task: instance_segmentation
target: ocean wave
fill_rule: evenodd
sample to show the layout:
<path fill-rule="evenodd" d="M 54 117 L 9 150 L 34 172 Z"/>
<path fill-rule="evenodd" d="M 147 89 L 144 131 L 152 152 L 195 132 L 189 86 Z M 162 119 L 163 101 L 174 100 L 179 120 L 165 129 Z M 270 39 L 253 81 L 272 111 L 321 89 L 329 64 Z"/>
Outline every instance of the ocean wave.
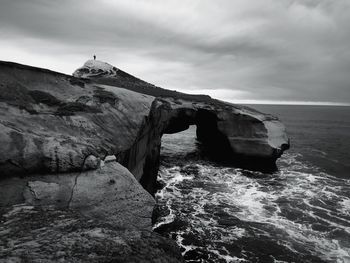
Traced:
<path fill-rule="evenodd" d="M 346 262 L 350 260 L 350 200 L 348 195 L 350 191 L 350 180 L 333 177 L 302 161 L 300 154 L 286 154 L 279 162 L 280 170 L 273 174 L 264 174 L 241 169 L 217 166 L 207 162 L 197 162 L 193 163 L 189 160 L 182 160 L 181 164 L 169 168 L 162 166 L 159 173 L 159 178 L 165 186 L 156 195 L 158 206 L 162 206 L 167 211 L 166 215 L 158 218 L 154 226 L 157 231 L 173 235 L 182 249 L 183 255 L 195 258 L 207 251 L 207 262 L 214 260 L 225 262 L 244 262 L 252 257 L 263 258 L 268 256 L 276 262 L 283 262 L 290 259 L 303 259 L 307 262 L 316 262 L 320 260 L 335 262 Z M 261 247 L 267 251 L 254 250 L 253 246 Z"/>

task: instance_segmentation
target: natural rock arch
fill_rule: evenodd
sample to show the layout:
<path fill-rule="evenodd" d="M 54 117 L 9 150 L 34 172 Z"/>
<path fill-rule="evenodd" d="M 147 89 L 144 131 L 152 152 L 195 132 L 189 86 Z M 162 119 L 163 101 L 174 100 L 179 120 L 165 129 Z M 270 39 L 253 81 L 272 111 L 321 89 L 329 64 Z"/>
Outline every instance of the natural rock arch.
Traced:
<path fill-rule="evenodd" d="M 0 134 L 2 142 L 2 151 L 0 151 L 0 162 L 1 176 L 26 175 L 36 173 L 65 173 L 93 169 L 97 169 L 106 156 L 115 155 L 117 160 L 131 171 L 134 176 L 149 192 L 153 192 L 158 170 L 161 139 L 162 134 L 182 131 L 192 124 L 197 125 L 197 136 L 210 151 L 220 150 L 229 161 L 238 162 L 254 169 L 253 164 L 266 168 L 271 168 L 279 156 L 290 146 L 283 124 L 275 117 L 261 113 L 250 108 L 223 102 L 206 97 L 171 92 L 168 97 L 156 97 L 134 92 L 123 88 L 98 84 L 104 82 L 105 78 L 81 79 L 41 69 L 11 63 L 1 62 L 0 67 L 0 99 L 2 115 L 2 123 L 0 123 Z M 147 93 L 158 92 L 159 88 L 143 82 L 128 75 L 129 80 L 148 87 Z M 118 69 L 108 81 L 113 85 L 113 80 L 118 79 L 118 84 L 126 76 L 120 75 Z M 166 90 L 160 89 L 162 96 L 168 94 Z M 20 92 L 13 93 L 14 87 Z"/>
<path fill-rule="evenodd" d="M 275 161 L 289 145 L 284 127 L 276 118 L 245 107 L 214 100 L 209 97 L 184 94 L 155 87 L 113 67 L 106 67 L 105 63 L 97 62 L 103 68 L 96 68 L 96 62 L 90 63 L 93 68 L 80 69 L 85 77 L 96 76 L 89 79 L 69 76 L 43 69 L 0 61 L 0 214 L 2 209 L 6 213 L 3 230 L 5 249 L 0 251 L 0 257 L 8 258 L 21 257 L 30 261 L 37 258 L 41 261 L 58 261 L 57 255 L 63 251 L 72 258 L 82 253 L 72 254 L 71 243 L 77 244 L 77 250 L 93 252 L 76 260 L 121 261 L 134 253 L 132 249 L 125 253 L 124 243 L 137 248 L 142 244 L 143 250 L 136 249 L 136 258 L 163 261 L 173 260 L 181 262 L 181 255 L 172 241 L 160 237 L 151 232 L 151 217 L 155 200 L 143 188 L 153 193 L 158 171 L 161 138 L 163 134 L 184 130 L 191 124 L 197 124 L 197 137 L 211 148 L 226 147 L 227 157 L 259 160 L 265 167 Z M 40 246 L 33 248 L 32 244 L 38 244 L 36 239 L 38 230 L 43 241 Z M 116 249 L 112 254 L 109 248 L 111 244 Z M 62 242 L 56 236 L 60 236 L 68 242 Z M 49 251 L 47 244 L 52 244 Z"/>
<path fill-rule="evenodd" d="M 185 101 L 171 98 L 162 98 L 154 101 L 149 115 L 145 122 L 141 133 L 130 151 L 122 153 L 118 156 L 117 160 L 130 169 L 136 176 L 140 182 L 149 192 L 154 193 L 159 165 L 161 139 L 163 134 L 170 134 L 180 132 L 188 129 L 190 125 L 196 125 L 196 136 L 205 150 L 209 155 L 214 156 L 216 161 L 223 161 L 227 164 L 237 165 L 244 168 L 266 171 L 271 171 L 276 169 L 275 160 L 280 157 L 284 150 L 289 149 L 289 142 L 284 132 L 284 126 L 274 117 L 267 115 L 252 115 L 249 109 L 238 109 L 230 105 L 219 103 L 215 103 L 211 104 Z M 145 152 L 141 155 L 143 159 L 138 159 L 136 155 L 140 155 L 140 149 L 145 149 Z M 143 170 L 133 168 L 134 167 L 143 163 Z M 146 143 L 147 146 L 142 146 Z"/>

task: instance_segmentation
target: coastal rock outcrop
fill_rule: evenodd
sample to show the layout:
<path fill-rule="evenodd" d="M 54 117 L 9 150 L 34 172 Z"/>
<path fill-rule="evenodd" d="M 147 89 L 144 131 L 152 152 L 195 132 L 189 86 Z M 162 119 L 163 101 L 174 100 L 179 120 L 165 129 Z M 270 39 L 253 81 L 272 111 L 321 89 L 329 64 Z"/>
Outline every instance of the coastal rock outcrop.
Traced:
<path fill-rule="evenodd" d="M 148 115 L 154 98 L 149 96 L 112 87 L 95 84 L 88 81 L 57 73 L 8 63 L 0 63 L 0 140 L 2 147 L 0 153 L 0 163 L 1 177 L 37 173 L 59 173 L 79 171 L 87 169 L 95 169 L 105 156 L 117 154 L 130 148 L 138 135 L 145 119 Z"/>
<path fill-rule="evenodd" d="M 261 113 L 249 108 L 219 101 L 204 95 L 191 95 L 159 88 L 103 62 L 90 61 L 70 76 L 43 69 L 7 62 L 0 62 L 0 218 L 0 258 L 18 259 L 16 255 L 27 255 L 27 260 L 54 262 L 64 256 L 82 261 L 125 260 L 135 261 L 138 256 L 150 261 L 154 258 L 167 262 L 181 261 L 180 253 L 171 240 L 166 240 L 151 232 L 151 217 L 154 201 L 150 194 L 155 192 L 162 134 L 182 131 L 193 125 L 197 125 L 197 137 L 206 152 L 234 164 L 256 169 L 271 169 L 289 144 L 283 124 L 275 117 Z M 78 250 L 68 251 L 74 245 Z M 148 256 L 146 251 L 152 251 Z"/>
<path fill-rule="evenodd" d="M 0 139 L 2 147 L 0 154 L 1 177 L 37 173 L 60 173 L 96 169 L 100 161 L 109 155 L 113 155 L 144 185 L 154 185 L 157 172 L 161 139 L 162 133 L 172 133 L 184 130 L 193 124 L 197 125 L 197 138 L 213 152 L 217 148 L 231 161 L 248 166 L 271 167 L 289 145 L 283 124 L 275 117 L 261 113 L 249 108 L 202 97 L 194 97 L 189 101 L 187 94 L 177 93 L 177 96 L 157 97 L 116 87 L 99 84 L 107 77 L 99 78 L 95 76 L 91 79 L 77 78 L 49 71 L 11 63 L 2 62 L 0 74 Z M 151 193 L 153 187 L 146 187 Z M 113 80 L 114 76 L 106 75 Z"/>
<path fill-rule="evenodd" d="M 154 205 L 154 200 L 150 194 L 146 192 L 127 169 L 115 162 L 104 163 L 96 170 L 58 175 L 32 175 L 24 178 L 14 177 L 3 180 L 0 185 L 0 262 L 149 262 L 182 262 L 181 254 L 174 242 L 162 237 L 151 231 L 151 218 Z"/>
<path fill-rule="evenodd" d="M 131 171 L 148 191 L 153 192 L 157 176 L 161 136 L 165 133 L 175 133 L 185 130 L 191 125 L 197 125 L 197 137 L 207 154 L 213 156 L 219 160 L 246 168 L 271 171 L 276 168 L 275 163 L 285 150 L 289 148 L 289 143 L 284 126 L 276 117 L 262 113 L 248 107 L 233 104 L 213 99 L 206 95 L 194 95 L 171 91 L 157 87 L 122 71 L 105 62 L 90 60 L 74 72 L 73 76 L 87 79 L 95 83 L 106 84 L 110 86 L 119 87 L 154 97 L 150 112 L 143 125 L 140 133 L 131 148 L 118 154 L 118 160 Z M 144 157 L 137 158 L 136 152 Z"/>

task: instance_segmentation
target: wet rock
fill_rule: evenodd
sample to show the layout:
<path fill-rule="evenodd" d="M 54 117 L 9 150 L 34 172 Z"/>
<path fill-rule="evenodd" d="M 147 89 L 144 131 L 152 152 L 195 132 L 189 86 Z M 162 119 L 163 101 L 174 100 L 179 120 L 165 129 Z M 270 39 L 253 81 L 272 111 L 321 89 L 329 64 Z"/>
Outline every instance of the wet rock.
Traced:
<path fill-rule="evenodd" d="M 0 262 L 182 262 L 181 254 L 175 243 L 155 233 L 145 230 L 131 229 L 127 227 L 123 227 L 85 216 L 72 210 L 64 210 L 52 209 L 49 207 L 42 208 L 23 205 L 17 205 L 1 217 L 0 232 Z"/>

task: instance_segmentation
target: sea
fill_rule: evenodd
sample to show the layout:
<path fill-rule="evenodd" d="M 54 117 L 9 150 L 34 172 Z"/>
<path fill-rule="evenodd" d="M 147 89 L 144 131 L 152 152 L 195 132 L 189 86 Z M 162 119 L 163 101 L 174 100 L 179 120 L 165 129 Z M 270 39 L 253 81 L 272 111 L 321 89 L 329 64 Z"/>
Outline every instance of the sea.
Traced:
<path fill-rule="evenodd" d="M 155 196 L 157 203 L 153 219 L 153 229 L 157 232 L 176 241 L 186 262 L 318 262 L 350 262 L 350 107 L 334 106 L 249 105 L 260 111 L 275 115 L 285 124 L 292 147 L 277 161 L 278 171 L 267 173 L 247 170 L 215 163 L 201 154 L 199 144 L 195 136 L 195 125 L 180 133 L 162 136 L 161 164 L 158 176 L 159 188 Z"/>

